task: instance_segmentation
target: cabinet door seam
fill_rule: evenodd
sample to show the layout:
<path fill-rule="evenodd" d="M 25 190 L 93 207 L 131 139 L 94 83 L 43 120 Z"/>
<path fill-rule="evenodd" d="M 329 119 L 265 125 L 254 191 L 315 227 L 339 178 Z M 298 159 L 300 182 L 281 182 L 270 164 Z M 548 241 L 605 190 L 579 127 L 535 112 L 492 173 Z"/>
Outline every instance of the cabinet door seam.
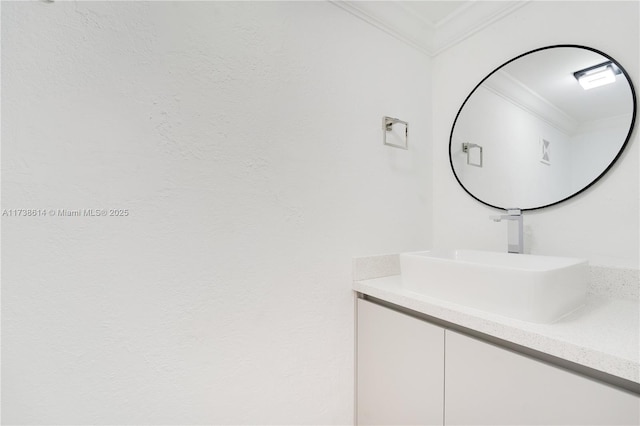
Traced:
<path fill-rule="evenodd" d="M 446 358 L 447 360 L 446 353 L 447 349 L 446 340 L 447 331 L 445 328 L 443 331 L 443 377 L 442 388 L 443 386 L 442 397 L 443 401 L 442 408 L 443 409 L 442 418 L 443 426 L 447 425 L 446 424 L 446 377 L 447 373 L 446 368 Z"/>

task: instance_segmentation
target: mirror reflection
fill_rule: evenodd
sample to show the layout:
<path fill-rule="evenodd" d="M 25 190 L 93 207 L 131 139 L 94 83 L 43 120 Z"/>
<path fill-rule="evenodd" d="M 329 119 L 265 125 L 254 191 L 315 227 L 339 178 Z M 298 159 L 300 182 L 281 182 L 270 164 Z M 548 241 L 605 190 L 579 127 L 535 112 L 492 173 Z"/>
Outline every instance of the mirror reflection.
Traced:
<path fill-rule="evenodd" d="M 492 207 L 530 210 L 552 205 L 565 200 L 581 192 L 601 177 L 619 157 L 631 134 L 635 119 L 636 107 L 635 91 L 623 67 L 606 54 L 587 47 L 562 45 L 538 49 L 515 58 L 497 69 L 482 81 L 465 100 L 455 120 L 450 137 L 450 161 L 455 176 L 463 188 L 476 199 Z"/>

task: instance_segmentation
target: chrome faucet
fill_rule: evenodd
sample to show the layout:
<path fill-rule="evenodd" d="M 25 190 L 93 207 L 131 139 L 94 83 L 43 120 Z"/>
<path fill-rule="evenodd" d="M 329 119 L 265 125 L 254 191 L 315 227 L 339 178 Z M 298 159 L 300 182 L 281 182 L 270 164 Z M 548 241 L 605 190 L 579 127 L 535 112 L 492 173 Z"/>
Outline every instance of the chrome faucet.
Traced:
<path fill-rule="evenodd" d="M 507 215 L 489 216 L 493 221 L 498 222 L 505 220 L 509 221 L 508 226 L 508 253 L 518 253 L 522 254 L 524 252 L 523 247 L 524 246 L 523 239 L 523 218 L 521 209 L 517 208 L 507 209 Z"/>

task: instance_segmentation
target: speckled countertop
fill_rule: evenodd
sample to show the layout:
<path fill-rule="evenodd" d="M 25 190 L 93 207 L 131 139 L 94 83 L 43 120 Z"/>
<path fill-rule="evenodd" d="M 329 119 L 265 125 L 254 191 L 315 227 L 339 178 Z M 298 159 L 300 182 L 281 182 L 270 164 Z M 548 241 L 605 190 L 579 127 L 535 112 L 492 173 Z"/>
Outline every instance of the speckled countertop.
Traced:
<path fill-rule="evenodd" d="M 402 285 L 397 255 L 354 258 L 354 275 L 353 290 L 469 329 L 607 373 L 640 384 L 640 305 L 638 295 L 638 270 L 591 267 L 590 291 L 585 306 L 552 324 L 538 324 L 515 320 L 433 298 L 404 289 Z"/>

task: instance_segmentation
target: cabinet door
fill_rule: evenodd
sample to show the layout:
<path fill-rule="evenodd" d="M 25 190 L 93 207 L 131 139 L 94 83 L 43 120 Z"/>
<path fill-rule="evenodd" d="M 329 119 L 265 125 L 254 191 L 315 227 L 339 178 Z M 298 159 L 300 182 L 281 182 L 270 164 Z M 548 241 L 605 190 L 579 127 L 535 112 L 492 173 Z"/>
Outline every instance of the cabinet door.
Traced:
<path fill-rule="evenodd" d="M 579 375 L 522 355 L 451 331 L 446 331 L 446 348 L 445 425 L 640 425 L 640 397 Z"/>
<path fill-rule="evenodd" d="M 444 347 L 444 330 L 439 327 L 358 298 L 357 312 L 357 424 L 362 425 L 372 424 L 381 425 L 443 425 Z"/>

